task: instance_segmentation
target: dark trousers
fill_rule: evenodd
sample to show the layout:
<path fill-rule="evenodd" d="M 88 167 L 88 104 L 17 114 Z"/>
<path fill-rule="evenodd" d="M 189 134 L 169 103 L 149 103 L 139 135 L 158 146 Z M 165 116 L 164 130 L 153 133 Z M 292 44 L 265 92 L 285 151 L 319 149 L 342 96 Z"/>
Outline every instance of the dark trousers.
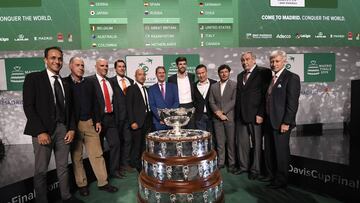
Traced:
<path fill-rule="evenodd" d="M 67 132 L 66 126 L 62 123 L 58 123 L 54 132 L 51 136 L 51 144 L 47 145 L 39 145 L 37 137 L 33 137 L 32 140 L 34 150 L 35 160 L 34 184 L 34 188 L 36 193 L 36 202 L 41 203 L 47 203 L 47 184 L 46 177 L 51 156 L 53 149 L 54 151 L 55 159 L 57 176 L 59 181 L 59 186 L 62 200 L 65 200 L 71 198 L 70 190 L 69 186 L 68 165 L 68 159 L 70 148 L 70 144 L 65 144 L 64 139 Z"/>
<path fill-rule="evenodd" d="M 195 119 L 193 114 L 192 117 L 191 116 L 189 123 L 185 126 L 181 128 L 188 129 L 195 129 Z M 194 106 L 192 102 L 191 103 L 179 104 L 179 107 L 186 108 L 193 108 Z"/>
<path fill-rule="evenodd" d="M 142 164 L 141 157 L 145 149 L 145 136 L 150 132 L 152 128 L 152 124 L 151 115 L 152 114 L 148 113 L 144 122 L 143 126 L 135 130 L 131 130 L 132 139 L 131 160 L 131 166 L 135 168 L 140 172 L 142 168 Z"/>
<path fill-rule="evenodd" d="M 266 168 L 268 175 L 274 179 L 273 182 L 277 184 L 282 184 L 286 185 L 288 180 L 288 172 L 290 156 L 290 151 L 289 142 L 291 130 L 285 133 L 280 133 L 279 129 L 272 129 L 269 119 L 265 124 L 264 132 L 265 142 L 265 162 Z"/>
<path fill-rule="evenodd" d="M 129 166 L 130 162 L 130 154 L 132 146 L 132 138 L 130 130 L 130 126 L 128 121 L 121 121 L 118 128 L 120 135 L 121 150 L 120 159 L 120 167 L 124 167 Z"/>
<path fill-rule="evenodd" d="M 109 146 L 110 150 L 110 155 L 108 160 L 108 164 L 110 168 L 110 175 L 114 175 L 119 170 L 120 162 L 120 139 L 117 127 L 115 123 L 115 118 L 113 113 L 109 114 L 105 114 L 101 123 L 102 125 L 102 129 L 100 135 L 101 141 L 103 147 L 103 139 L 106 138 L 106 140 Z"/>
<path fill-rule="evenodd" d="M 253 123 L 244 123 L 240 120 L 236 120 L 236 135 L 237 149 L 239 161 L 239 166 L 240 170 L 245 171 L 249 171 L 254 174 L 260 174 L 261 147 L 262 145 L 262 131 L 261 126 Z"/>
<path fill-rule="evenodd" d="M 207 113 L 203 113 L 200 119 L 196 120 L 195 125 L 196 123 L 196 128 L 202 130 L 207 131 L 213 133 L 213 125 L 212 120 L 208 115 Z"/>

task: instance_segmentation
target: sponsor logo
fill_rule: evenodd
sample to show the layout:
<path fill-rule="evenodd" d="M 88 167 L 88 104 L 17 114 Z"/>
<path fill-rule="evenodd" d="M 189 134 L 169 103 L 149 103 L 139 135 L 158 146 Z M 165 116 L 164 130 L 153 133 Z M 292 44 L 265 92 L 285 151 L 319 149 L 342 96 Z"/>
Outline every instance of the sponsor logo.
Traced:
<path fill-rule="evenodd" d="M 278 39 L 291 39 L 291 35 L 289 34 L 277 34 L 276 37 Z"/>
<path fill-rule="evenodd" d="M 319 32 L 316 36 L 315 34 L 315 38 L 318 39 L 325 39 L 328 37 L 322 33 L 324 32 Z"/>
<path fill-rule="evenodd" d="M 5 37 L 0 37 L 0 42 L 8 42 L 9 40 L 9 38 Z"/>
<path fill-rule="evenodd" d="M 20 69 L 23 67 L 19 66 L 14 66 L 12 71 L 11 74 L 10 78 L 10 82 L 15 83 L 23 83 L 25 79 L 25 72 L 22 70 Z"/>
<path fill-rule="evenodd" d="M 27 36 L 26 38 L 24 34 L 20 34 L 17 36 L 18 37 L 14 39 L 14 41 L 19 42 L 29 41 L 29 39 Z"/>

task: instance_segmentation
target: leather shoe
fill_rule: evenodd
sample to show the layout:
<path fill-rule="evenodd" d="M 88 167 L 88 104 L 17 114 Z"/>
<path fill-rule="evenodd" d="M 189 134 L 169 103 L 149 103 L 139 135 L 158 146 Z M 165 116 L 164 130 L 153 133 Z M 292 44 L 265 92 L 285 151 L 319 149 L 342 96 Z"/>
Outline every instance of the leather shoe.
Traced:
<path fill-rule="evenodd" d="M 120 172 L 116 171 L 113 175 L 112 173 L 110 177 L 112 178 L 121 179 L 125 177 L 120 173 Z"/>
<path fill-rule="evenodd" d="M 82 196 L 88 196 L 89 194 L 89 188 L 88 190 L 87 186 L 83 186 L 85 187 L 79 187 L 79 194 Z"/>
<path fill-rule="evenodd" d="M 72 196 L 72 197 L 66 200 L 63 200 L 63 203 L 85 203 L 81 200 L 76 198 L 77 197 Z"/>
<path fill-rule="evenodd" d="M 98 187 L 99 189 L 110 193 L 114 193 L 118 191 L 118 188 L 109 184 L 106 184 L 106 185 Z"/>
<path fill-rule="evenodd" d="M 273 177 L 269 176 L 266 177 L 262 176 L 257 178 L 259 179 L 257 180 L 259 180 L 263 182 L 269 182 L 273 181 Z"/>
<path fill-rule="evenodd" d="M 136 169 L 130 166 L 125 166 L 121 169 L 124 171 L 130 173 L 136 172 Z"/>
<path fill-rule="evenodd" d="M 267 187 L 273 189 L 278 189 L 285 188 L 288 186 L 286 184 L 272 183 L 271 183 L 267 185 Z"/>
<path fill-rule="evenodd" d="M 258 174 L 253 173 L 249 173 L 248 178 L 250 180 L 256 180 L 258 178 Z"/>

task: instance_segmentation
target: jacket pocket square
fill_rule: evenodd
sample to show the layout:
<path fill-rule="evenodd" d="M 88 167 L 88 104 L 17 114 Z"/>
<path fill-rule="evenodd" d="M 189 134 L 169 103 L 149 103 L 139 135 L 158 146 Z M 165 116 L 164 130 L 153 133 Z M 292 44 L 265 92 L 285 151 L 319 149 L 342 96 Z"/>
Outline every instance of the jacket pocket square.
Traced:
<path fill-rule="evenodd" d="M 282 87 L 281 84 L 278 84 L 277 88 L 281 88 Z"/>

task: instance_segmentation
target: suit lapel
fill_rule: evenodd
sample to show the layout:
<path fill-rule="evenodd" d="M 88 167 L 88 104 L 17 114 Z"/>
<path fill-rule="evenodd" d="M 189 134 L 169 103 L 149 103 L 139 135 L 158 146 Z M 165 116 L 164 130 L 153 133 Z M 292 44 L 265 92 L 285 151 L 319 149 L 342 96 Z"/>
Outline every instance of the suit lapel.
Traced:
<path fill-rule="evenodd" d="M 280 76 L 275 83 L 272 89 L 273 92 L 275 87 L 275 90 L 281 82 L 285 79 L 288 73 L 288 72 L 285 68 L 284 70 L 281 74 Z"/>
<path fill-rule="evenodd" d="M 55 105 L 54 96 L 54 92 L 53 92 L 51 84 L 47 73 L 46 68 L 42 73 L 43 80 L 42 80 L 44 84 L 43 85 L 44 88 L 47 93 L 48 94 L 45 94 L 49 96 L 49 100 Z"/>

